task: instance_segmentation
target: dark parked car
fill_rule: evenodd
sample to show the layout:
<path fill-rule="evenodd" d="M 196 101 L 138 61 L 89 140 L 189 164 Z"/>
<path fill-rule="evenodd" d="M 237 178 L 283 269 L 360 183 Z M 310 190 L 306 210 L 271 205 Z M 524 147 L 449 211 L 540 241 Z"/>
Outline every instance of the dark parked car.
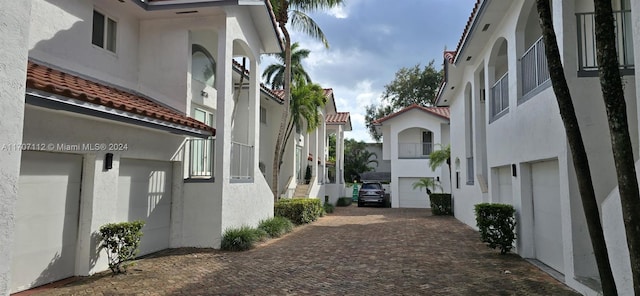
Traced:
<path fill-rule="evenodd" d="M 361 186 L 358 195 L 358 207 L 362 206 L 366 204 L 376 204 L 380 206 L 385 206 L 385 193 L 381 183 L 377 182 L 364 182 Z"/>

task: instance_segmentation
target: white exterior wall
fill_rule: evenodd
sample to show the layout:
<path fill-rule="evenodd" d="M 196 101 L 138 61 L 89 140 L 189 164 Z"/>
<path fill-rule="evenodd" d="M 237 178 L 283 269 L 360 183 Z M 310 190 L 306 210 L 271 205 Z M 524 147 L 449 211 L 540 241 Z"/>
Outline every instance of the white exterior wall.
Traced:
<path fill-rule="evenodd" d="M 114 193 L 118 192 L 120 162 L 121 158 L 166 161 L 174 174 L 170 176 L 172 201 L 171 205 L 170 246 L 219 247 L 222 233 L 226 228 L 244 225 L 256 226 L 259 221 L 273 216 L 273 196 L 258 167 L 260 149 L 259 134 L 259 54 L 266 48 L 250 13 L 251 6 L 219 8 L 220 14 L 206 17 L 179 17 L 169 20 L 160 18 L 143 20 L 130 13 L 133 3 L 101 0 L 91 1 L 67 1 L 58 3 L 36 0 L 31 11 L 31 1 L 23 1 L 0 10 L 0 16 L 9 13 L 17 19 L 6 17 L 0 28 L 2 44 L 13 44 L 8 52 L 9 64 L 0 64 L 0 74 L 5 82 L 0 88 L 3 98 L 7 95 L 19 98 L 7 99 L 2 109 L 7 122 L 0 125 L 6 140 L 12 143 L 44 143 L 80 145 L 84 143 L 122 143 L 128 145 L 125 151 L 63 151 L 83 155 L 83 175 L 75 270 L 76 275 L 87 275 L 106 269 L 106 261 L 97 248 L 99 242 L 95 235 L 100 226 L 125 217 L 118 210 Z M 214 183 L 184 183 L 182 161 L 185 136 L 74 113 L 24 105 L 24 81 L 27 55 L 39 62 L 144 94 L 187 115 L 191 114 L 191 101 L 216 112 L 217 135 L 215 152 Z M 9 294 L 11 249 L 13 244 L 13 215 L 17 196 L 16 187 L 19 171 L 20 152 L 8 152 L 0 161 L 5 181 L 0 188 L 5 193 L 0 206 L 3 210 L 0 244 L 0 295 Z M 216 88 L 206 88 L 208 98 L 192 88 L 190 76 L 191 64 L 191 46 L 194 42 L 205 46 L 217 61 Z M 253 181 L 244 183 L 232 183 L 230 176 L 231 139 L 234 132 L 253 148 Z M 95 4 L 97 10 L 118 21 L 117 53 L 112 53 L 91 44 L 92 13 Z M 246 80 L 250 86 L 238 105 L 243 108 L 236 119 L 238 131 L 232 128 L 233 92 L 232 57 L 245 56 L 254 75 Z M 103 169 L 106 152 L 113 152 L 113 169 Z"/>
<path fill-rule="evenodd" d="M 111 1 L 94 1 L 83 1 L 79 0 L 50 2 L 52 1 L 34 0 L 32 7 L 31 28 L 29 35 L 29 56 L 38 60 L 45 61 L 50 64 L 130 89 L 137 89 L 138 79 L 138 46 L 139 42 L 138 33 L 138 20 L 124 9 L 118 7 L 121 2 Z M 93 11 L 94 7 L 101 12 L 117 21 L 117 50 L 115 54 L 111 52 L 93 45 L 91 41 Z"/>
<path fill-rule="evenodd" d="M 184 140 L 183 137 L 142 127 L 134 127 L 92 117 L 62 112 L 57 112 L 37 107 L 28 106 L 25 110 L 24 143 L 33 143 L 76 144 L 89 143 L 125 143 L 128 148 L 124 151 L 58 151 L 58 152 L 83 154 L 83 167 L 81 203 L 76 263 L 76 275 L 89 275 L 107 269 L 106 256 L 96 250 L 99 243 L 93 234 L 104 224 L 119 221 L 119 215 L 116 210 L 116 199 L 113 195 L 118 191 L 119 159 L 124 158 L 171 161 L 179 161 L 181 156 L 180 150 Z M 182 179 L 182 169 L 173 169 L 173 200 L 180 202 L 182 198 L 182 192 L 174 190 L 181 187 Z M 112 170 L 104 170 L 104 159 L 107 152 L 114 153 Z M 180 245 L 178 237 L 173 233 L 171 243 Z M 182 209 L 176 209 L 174 204 L 172 211 L 180 213 Z"/>
<path fill-rule="evenodd" d="M 435 171 L 430 170 L 428 159 L 405 159 L 399 158 L 398 143 L 419 143 L 422 139 L 422 135 L 420 129 L 427 129 L 433 133 L 434 149 L 438 149 L 436 144 L 447 144 L 442 142 L 443 134 L 448 134 L 448 131 L 444 132 L 441 128 L 449 126 L 443 125 L 446 120 L 419 110 L 409 110 L 409 111 L 383 122 L 383 154 L 386 155 L 388 147 L 391 164 L 391 201 L 392 207 L 399 207 L 399 178 L 408 177 L 431 177 L 435 178 L 439 177 L 441 181 L 448 182 L 448 175 L 442 173 L 447 170 L 440 168 Z M 444 190 L 448 187 L 443 186 Z"/>
<path fill-rule="evenodd" d="M 10 1 L 1 1 L 0 6 L 0 19 L 4 20 L 0 26 L 0 42 L 4 59 L 0 65 L 0 111 L 3 119 L 0 123 L 0 132 L 3 136 L 3 144 L 13 144 L 22 142 L 22 136 L 24 112 L 24 98 L 28 44 L 31 8 L 31 1 L 14 2 Z M 3 151 L 0 157 L 0 173 L 4 182 L 0 182 L 0 212 L 4 213 L 0 217 L 0 295 L 9 295 L 9 290 L 11 279 L 10 264 L 14 239 L 15 211 L 16 207 L 21 155 L 20 151 Z"/>
<path fill-rule="evenodd" d="M 453 68 L 456 91 L 446 91 L 445 97 L 450 99 L 452 156 L 455 183 L 455 171 L 460 173 L 460 187 L 453 190 L 456 218 L 475 228 L 474 205 L 481 202 L 511 202 L 517 210 L 518 228 L 518 238 L 516 251 L 523 257 L 535 257 L 533 226 L 531 178 L 531 163 L 547 160 L 557 160 L 559 165 L 560 200 L 562 228 L 564 267 L 560 272 L 564 274 L 566 284 L 586 295 L 592 295 L 596 292 L 579 282 L 584 279 L 598 277 L 591 248 L 570 154 L 554 94 L 551 86 L 542 86 L 532 97 L 522 98 L 519 85 L 520 67 L 519 61 L 527 45 L 535 38 L 530 36 L 535 30 L 525 25 L 531 9 L 536 10 L 532 1 L 526 1 L 525 9 L 521 12 L 525 0 L 514 2 L 498 19 L 483 20 L 492 23 L 493 30 L 490 37 L 482 39 L 482 45 L 473 45 L 474 52 L 465 51 L 464 56 L 474 56 L 470 63 L 462 60 Z M 622 224 L 619 220 L 619 206 L 614 201 L 618 198 L 609 193 L 617 186 L 604 107 L 600 91 L 598 78 L 577 77 L 577 61 L 575 12 L 590 11 L 584 1 L 553 1 L 554 22 L 567 77 L 573 97 L 590 163 L 597 198 L 602 203 L 609 194 L 603 206 L 603 221 L 612 259 L 612 263 L 621 294 L 629 290 L 622 287 L 630 283 L 625 277 L 627 265 L 618 263 L 629 259 L 621 250 L 624 239 L 621 232 Z M 510 97 L 508 113 L 489 124 L 490 88 L 494 81 L 491 51 L 498 38 L 506 38 L 508 46 L 509 93 Z M 483 127 L 487 130 L 485 144 L 475 137 L 473 152 L 475 167 L 474 175 L 484 174 L 480 167 L 485 156 L 490 174 L 487 174 L 488 196 L 483 197 L 477 176 L 474 185 L 466 185 L 466 150 L 467 146 L 464 86 L 467 82 L 472 84 L 473 104 L 471 111 L 479 106 L 483 108 L 488 121 L 478 128 L 477 114 L 473 112 L 473 134 L 479 135 Z M 638 111 L 636 101 L 636 85 L 634 76 L 625 76 L 625 92 L 633 145 L 638 148 Z M 512 197 L 507 197 L 509 181 L 502 171 L 516 164 L 516 177 L 510 176 Z M 478 89 L 487 89 L 487 103 L 479 103 Z M 478 70 L 484 71 L 485 85 L 479 85 Z M 635 21 L 634 35 L 638 36 L 638 25 Z M 479 149 L 486 145 L 486 151 Z"/>

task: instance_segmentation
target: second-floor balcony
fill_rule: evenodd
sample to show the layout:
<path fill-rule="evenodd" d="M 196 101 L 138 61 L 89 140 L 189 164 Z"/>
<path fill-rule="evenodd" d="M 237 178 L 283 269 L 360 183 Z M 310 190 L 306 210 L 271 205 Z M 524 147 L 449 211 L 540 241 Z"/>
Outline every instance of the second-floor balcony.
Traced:
<path fill-rule="evenodd" d="M 491 119 L 495 119 L 508 111 L 509 103 L 508 71 L 501 77 L 497 80 L 495 84 L 491 87 L 490 108 L 491 115 Z"/>
<path fill-rule="evenodd" d="M 577 42 L 578 58 L 578 76 L 597 76 L 598 72 L 597 53 L 595 35 L 595 13 L 576 13 L 577 20 L 578 38 Z M 632 75 L 634 72 L 634 60 L 631 10 L 622 10 L 620 11 L 614 11 L 616 41 L 618 58 L 622 75 Z"/>
<path fill-rule="evenodd" d="M 426 143 L 398 143 L 398 159 L 428 159 L 430 154 L 433 150 L 433 144 L 425 142 Z"/>
<path fill-rule="evenodd" d="M 254 146 L 243 143 L 235 142 L 231 142 L 231 176 L 232 180 L 241 181 L 249 181 L 253 179 L 254 151 Z"/>
<path fill-rule="evenodd" d="M 521 69 L 522 95 L 524 96 L 530 93 L 539 86 L 550 80 L 550 74 L 548 68 L 544 42 L 541 36 L 524 54 L 521 59 Z"/>
<path fill-rule="evenodd" d="M 210 138 L 208 139 L 188 139 L 185 146 L 189 156 L 187 174 L 184 179 L 191 181 L 202 180 L 213 180 L 214 156 L 215 139 Z"/>

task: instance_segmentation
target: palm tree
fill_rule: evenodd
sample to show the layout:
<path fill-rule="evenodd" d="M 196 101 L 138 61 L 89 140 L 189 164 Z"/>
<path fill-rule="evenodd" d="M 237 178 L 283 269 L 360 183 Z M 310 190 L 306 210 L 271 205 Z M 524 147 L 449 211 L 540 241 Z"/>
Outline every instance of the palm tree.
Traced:
<path fill-rule="evenodd" d="M 599 212 L 598 204 L 595 194 L 587 155 L 570 92 L 565 76 L 554 28 L 549 0 L 537 0 L 536 4 L 541 26 L 550 77 L 564 127 L 571 153 L 586 221 L 599 273 L 603 295 L 617 295 L 617 291 L 611 268 Z"/>
<path fill-rule="evenodd" d="M 305 83 L 304 80 L 300 80 L 292 87 L 292 92 L 290 108 L 291 120 L 289 120 L 284 136 L 284 143 L 287 143 L 294 127 L 297 126 L 301 127 L 306 125 L 306 131 L 310 132 L 317 128 L 322 123 L 319 111 L 319 108 L 323 108 L 325 105 L 326 99 L 323 88 L 319 85 L 310 83 L 310 84 Z M 282 145 L 280 152 L 283 155 L 286 145 Z"/>
<path fill-rule="evenodd" d="M 285 53 L 280 53 L 271 55 L 276 58 L 278 62 L 270 65 L 263 71 L 262 77 L 272 89 L 281 89 L 284 87 L 285 59 Z M 291 45 L 292 65 L 292 74 L 294 82 L 299 81 L 301 79 L 306 83 L 312 83 L 311 78 L 303 67 L 301 61 L 309 56 L 311 50 L 299 48 L 299 43 L 296 42 Z"/>
<path fill-rule="evenodd" d="M 607 116 L 616 171 L 623 218 L 630 259 L 634 291 L 636 295 L 640 295 L 640 189 L 638 185 L 633 149 L 629 130 L 626 104 L 623 85 L 620 73 L 618 55 L 616 48 L 617 44 L 615 23 L 611 0 L 594 0 L 595 16 L 595 30 L 596 48 L 600 82 Z"/>
<path fill-rule="evenodd" d="M 328 48 L 328 42 L 323 32 L 314 20 L 305 13 L 322 10 L 326 10 L 341 5 L 344 0 L 270 0 L 270 3 L 273 7 L 276 19 L 279 27 L 284 37 L 285 45 L 284 100 L 284 111 L 282 115 L 279 132 L 276 141 L 273 169 L 273 182 L 272 191 L 274 195 L 274 199 L 278 199 L 279 164 L 282 157 L 281 148 L 284 144 L 285 133 L 289 120 L 289 110 L 291 93 L 292 67 L 291 37 L 286 25 L 289 21 L 289 16 L 291 13 L 291 22 L 292 28 L 299 30 L 321 41 Z"/>
<path fill-rule="evenodd" d="M 431 190 L 429 189 L 438 189 L 442 192 L 442 187 L 440 184 L 440 182 L 433 178 L 422 178 L 418 181 L 413 183 L 412 185 L 412 189 L 425 188 L 427 195 L 431 195 Z"/>
<path fill-rule="evenodd" d="M 429 155 L 429 164 L 432 171 L 435 171 L 439 167 L 445 163 L 448 165 L 449 172 L 450 186 L 450 191 L 452 191 L 452 185 L 451 166 L 451 162 L 450 158 L 451 152 L 450 145 L 442 146 L 444 145 L 439 145 L 442 149 L 432 151 Z"/>

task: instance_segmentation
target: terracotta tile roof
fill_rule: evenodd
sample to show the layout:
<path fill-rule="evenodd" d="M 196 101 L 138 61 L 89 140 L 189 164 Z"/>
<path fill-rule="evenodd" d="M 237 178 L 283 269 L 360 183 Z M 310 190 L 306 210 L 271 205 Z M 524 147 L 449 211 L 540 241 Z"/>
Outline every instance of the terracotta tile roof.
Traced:
<path fill-rule="evenodd" d="M 325 96 L 328 97 L 333 95 L 333 89 L 331 88 L 325 88 L 324 90 L 323 88 Z"/>
<path fill-rule="evenodd" d="M 335 114 L 330 114 L 326 116 L 326 123 L 329 124 L 347 124 L 350 120 L 350 113 L 348 112 L 339 112 Z"/>
<path fill-rule="evenodd" d="M 215 128 L 209 126 L 195 119 L 186 116 L 174 110 L 159 104 L 147 98 L 120 89 L 95 82 L 51 68 L 29 61 L 27 71 L 27 87 L 58 95 L 123 111 L 188 127 L 210 132 L 215 136 Z"/>
<path fill-rule="evenodd" d="M 432 114 L 437 116 L 448 120 L 450 115 L 449 107 L 425 107 L 421 106 L 414 104 L 401 110 L 391 114 L 382 118 L 377 119 L 372 122 L 375 124 L 380 124 L 385 121 L 400 115 L 414 109 L 420 110 L 427 113 Z"/>

